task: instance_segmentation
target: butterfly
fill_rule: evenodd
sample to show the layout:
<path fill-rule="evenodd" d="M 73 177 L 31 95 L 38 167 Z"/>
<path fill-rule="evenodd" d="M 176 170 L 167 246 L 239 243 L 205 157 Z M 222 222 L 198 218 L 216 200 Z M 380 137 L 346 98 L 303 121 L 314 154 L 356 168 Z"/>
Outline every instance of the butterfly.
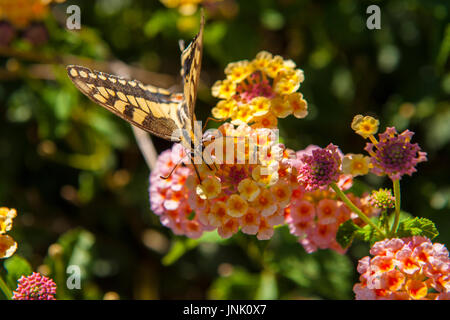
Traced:
<path fill-rule="evenodd" d="M 190 152 L 191 160 L 200 181 L 200 176 L 192 159 L 195 151 L 196 143 L 199 139 L 194 124 L 196 120 L 194 113 L 201 68 L 203 45 L 203 32 L 205 20 L 202 12 L 199 32 L 185 49 L 180 43 L 181 52 L 181 72 L 183 88 L 183 93 L 172 93 L 167 90 L 144 84 L 137 80 L 128 80 L 121 77 L 93 70 L 82 66 L 70 65 L 66 67 L 69 77 L 77 88 L 90 99 L 135 126 L 145 131 L 165 139 L 180 143 Z"/>

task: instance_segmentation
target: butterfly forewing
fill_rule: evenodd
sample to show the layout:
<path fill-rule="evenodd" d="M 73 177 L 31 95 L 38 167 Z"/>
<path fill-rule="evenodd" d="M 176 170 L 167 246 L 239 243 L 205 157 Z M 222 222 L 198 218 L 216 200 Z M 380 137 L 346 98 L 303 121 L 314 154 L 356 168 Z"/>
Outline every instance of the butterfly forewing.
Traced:
<path fill-rule="evenodd" d="M 204 17 L 203 13 L 199 32 L 191 43 L 181 54 L 181 73 L 183 80 L 183 94 L 173 94 L 166 90 L 143 84 L 136 80 L 127 80 L 117 76 L 91 70 L 85 67 L 73 65 L 67 66 L 69 76 L 78 89 L 93 101 L 134 125 L 148 132 L 168 140 L 180 142 L 187 148 L 192 149 L 194 139 L 196 139 L 194 132 L 194 125 L 195 117 L 194 112 L 201 67 L 203 44 Z"/>
<path fill-rule="evenodd" d="M 190 121 L 191 129 L 194 128 L 195 117 L 194 112 L 201 69 L 203 46 L 203 40 L 204 18 L 203 13 L 202 15 L 200 29 L 198 33 L 194 39 L 185 50 L 183 50 L 181 57 L 181 73 L 183 80 L 183 90 L 184 100 L 182 108 L 187 114 Z"/>
<path fill-rule="evenodd" d="M 173 134 L 186 127 L 186 119 L 181 113 L 181 108 L 183 101 L 182 95 L 178 94 L 173 94 L 166 90 L 143 84 L 136 80 L 127 80 L 120 77 L 92 70 L 81 66 L 69 65 L 67 68 L 69 76 L 78 89 L 93 101 L 109 110 L 130 123 L 146 131 L 168 140 L 179 142 L 182 137 Z"/>

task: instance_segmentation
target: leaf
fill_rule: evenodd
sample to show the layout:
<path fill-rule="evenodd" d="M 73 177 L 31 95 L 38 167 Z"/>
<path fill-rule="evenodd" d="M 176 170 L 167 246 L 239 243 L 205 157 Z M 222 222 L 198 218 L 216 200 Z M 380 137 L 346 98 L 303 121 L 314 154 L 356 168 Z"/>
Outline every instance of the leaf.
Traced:
<path fill-rule="evenodd" d="M 29 264 L 27 260 L 17 255 L 15 255 L 5 261 L 4 266 L 7 271 L 7 282 L 10 287 L 15 289 L 17 286 L 17 282 L 21 276 L 29 276 L 32 272 L 32 268 L 30 264 Z"/>
<path fill-rule="evenodd" d="M 352 220 L 348 220 L 346 221 L 340 225 L 336 235 L 336 240 L 340 245 L 343 248 L 347 248 L 352 242 L 356 235 L 356 232 L 361 228 L 356 225 Z"/>
<path fill-rule="evenodd" d="M 432 239 L 439 235 L 439 233 L 434 223 L 430 220 L 426 218 L 420 218 L 417 217 L 413 218 L 409 218 L 400 222 L 396 235 L 399 237 L 422 236 Z"/>
<path fill-rule="evenodd" d="M 361 240 L 368 242 L 372 245 L 375 242 L 382 239 L 381 237 L 378 237 L 375 231 L 370 225 L 367 225 L 362 228 L 361 228 L 356 232 L 355 237 Z"/>

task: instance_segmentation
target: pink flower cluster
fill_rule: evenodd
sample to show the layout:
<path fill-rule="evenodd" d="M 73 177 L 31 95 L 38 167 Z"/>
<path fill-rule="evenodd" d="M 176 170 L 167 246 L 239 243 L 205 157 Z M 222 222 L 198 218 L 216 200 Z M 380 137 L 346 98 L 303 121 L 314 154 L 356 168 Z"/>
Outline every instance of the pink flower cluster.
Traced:
<path fill-rule="evenodd" d="M 374 244 L 370 251 L 374 258 L 367 256 L 360 260 L 357 269 L 360 274 L 360 282 L 353 287 L 357 300 L 373 300 L 377 299 L 390 300 L 411 300 L 415 299 L 426 300 L 450 300 L 450 265 L 449 252 L 443 244 L 437 243 L 433 244 L 428 238 L 415 236 L 417 237 L 387 239 Z"/>
<path fill-rule="evenodd" d="M 18 280 L 19 283 L 17 289 L 13 293 L 13 300 L 55 300 L 56 289 L 56 285 L 53 280 L 44 276 L 39 273 L 34 272 L 27 277 L 23 276 Z"/>
<path fill-rule="evenodd" d="M 343 254 L 346 250 L 339 245 L 336 240 L 336 234 L 340 224 L 350 219 L 360 226 L 363 222 L 342 202 L 332 190 L 328 188 L 323 190 L 317 189 L 309 192 L 301 183 L 293 192 L 290 204 L 285 210 L 285 217 L 291 233 L 299 238 L 299 242 L 309 254 L 319 249 L 331 249 Z M 377 215 L 379 211 L 370 206 L 367 194 L 360 198 L 351 194 L 347 194 L 351 201 L 368 216 Z M 317 150 L 324 150 L 314 145 L 310 145 L 305 149 L 296 153 L 297 159 L 292 162 L 295 167 L 302 166 L 301 160 L 307 155 L 315 154 Z M 352 185 L 352 175 L 340 175 L 337 183 L 341 190 L 348 190 Z M 337 157 L 342 157 L 342 154 L 337 153 Z"/>
<path fill-rule="evenodd" d="M 300 155 L 299 159 L 301 164 L 299 170 L 298 181 L 305 186 L 306 191 L 312 191 L 318 189 L 326 189 L 333 182 L 337 182 L 341 171 L 340 169 L 342 160 L 342 154 L 338 148 L 338 147 L 330 143 L 326 148 L 320 148 L 315 146 L 297 155 Z"/>
<path fill-rule="evenodd" d="M 188 199 L 189 190 L 186 184 L 188 177 L 194 174 L 189 167 L 178 166 L 168 179 L 162 179 L 161 176 L 168 176 L 171 171 L 176 164 L 186 156 L 185 152 L 183 147 L 179 144 L 174 144 L 172 148 L 161 153 L 158 159 L 155 167 L 150 176 L 150 184 L 149 191 L 151 210 L 156 214 L 160 216 L 160 220 L 163 225 L 171 229 L 176 235 L 184 235 L 193 238 L 197 238 L 201 236 L 207 227 L 200 222 L 197 214 L 192 214 L 192 210 L 189 204 Z"/>
<path fill-rule="evenodd" d="M 291 233 L 299 238 L 299 242 L 309 254 L 319 249 L 331 249 L 343 255 L 346 251 L 336 242 L 336 234 L 340 225 L 351 218 L 355 224 L 361 225 L 362 221 L 341 201 L 337 197 L 335 193 L 331 190 L 318 190 L 310 192 L 306 192 L 300 188 L 294 191 L 295 197 L 289 206 L 285 210 L 285 216 Z M 367 194 L 360 198 L 348 193 L 347 195 L 355 205 L 369 216 L 377 215 L 380 210 L 375 210 L 369 205 Z M 345 181 L 348 177 L 342 176 L 341 182 Z"/>
<path fill-rule="evenodd" d="M 175 164 L 186 155 L 181 145 L 176 145 L 170 150 L 165 151 L 159 156 L 155 170 L 150 175 L 150 201 L 152 211 L 159 216 L 163 225 L 172 229 L 175 234 L 196 238 L 200 237 L 204 231 L 216 230 L 222 238 L 229 238 L 240 230 L 244 233 L 254 235 L 260 240 L 269 240 L 273 235 L 275 226 L 285 223 L 284 216 L 284 209 L 289 203 L 292 190 L 297 186 L 296 171 L 292 172 L 292 168 L 288 159 L 291 153 L 281 145 L 272 146 L 270 141 L 262 139 L 264 135 L 244 124 L 235 129 L 225 124 L 218 129 L 222 130 L 229 129 L 224 136 L 233 137 L 230 142 L 236 147 L 240 137 L 236 134 L 248 136 L 255 135 L 255 141 L 261 144 L 270 144 L 270 152 L 257 164 L 248 163 L 250 149 L 249 145 L 245 145 L 245 163 L 239 164 L 237 160 L 238 152 L 234 154 L 235 161 L 231 163 L 217 163 L 209 169 L 205 164 L 197 165 L 202 180 L 201 184 L 197 179 L 193 166 L 189 164 L 183 167 L 178 167 L 168 179 L 161 179 L 161 176 L 167 176 Z M 267 172 L 263 172 L 263 164 L 267 166 Z"/>

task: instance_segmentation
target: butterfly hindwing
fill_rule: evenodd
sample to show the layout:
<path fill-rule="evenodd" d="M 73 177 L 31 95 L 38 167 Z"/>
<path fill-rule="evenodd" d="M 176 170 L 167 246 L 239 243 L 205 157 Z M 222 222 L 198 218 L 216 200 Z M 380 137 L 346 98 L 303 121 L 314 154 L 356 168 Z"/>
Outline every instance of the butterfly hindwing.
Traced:
<path fill-rule="evenodd" d="M 130 123 L 146 131 L 168 140 L 179 142 L 181 137 L 172 135 L 178 129 L 183 129 L 186 125 L 186 119 L 182 113 L 181 106 L 183 102 L 182 95 L 178 94 L 173 94 L 166 90 L 143 84 L 136 80 L 127 80 L 120 77 L 92 70 L 81 66 L 69 65 L 67 68 L 69 76 L 78 89 L 93 101 L 109 110 Z"/>

